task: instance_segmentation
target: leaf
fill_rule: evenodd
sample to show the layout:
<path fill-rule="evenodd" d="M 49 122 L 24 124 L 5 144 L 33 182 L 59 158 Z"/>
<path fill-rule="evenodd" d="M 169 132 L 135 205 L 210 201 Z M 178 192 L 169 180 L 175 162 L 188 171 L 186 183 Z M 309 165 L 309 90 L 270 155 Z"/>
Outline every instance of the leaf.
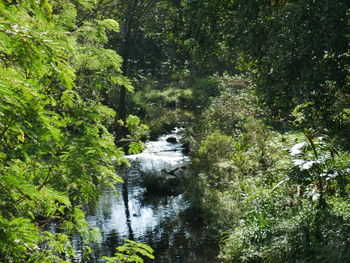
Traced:
<path fill-rule="evenodd" d="M 141 152 L 143 148 L 143 146 L 142 142 L 131 142 L 129 145 L 128 153 L 131 154 L 136 154 Z"/>
<path fill-rule="evenodd" d="M 20 142 L 24 142 L 25 135 L 24 134 L 23 130 L 21 129 L 18 130 L 19 134 L 18 133 L 17 137 Z"/>
<path fill-rule="evenodd" d="M 119 24 L 118 22 L 112 19 L 105 19 L 100 22 L 100 25 L 104 26 L 106 29 L 111 30 L 115 32 L 119 32 L 120 31 Z"/>
<path fill-rule="evenodd" d="M 118 252 L 116 252 L 114 257 L 103 257 L 103 260 L 107 260 L 105 261 L 111 263 L 128 262 L 141 263 L 145 262 L 143 260 L 138 254 L 140 254 L 150 259 L 154 259 L 153 253 L 154 251 L 151 247 L 143 243 L 138 242 L 127 239 L 123 240 L 127 242 L 125 244 L 116 248 Z"/>
<path fill-rule="evenodd" d="M 61 203 L 65 205 L 67 208 L 71 207 L 71 203 L 68 197 L 63 194 L 63 193 L 50 188 L 48 188 L 44 186 L 39 192 L 41 196 L 44 196 L 46 200 L 55 203 L 56 201 Z"/>
<path fill-rule="evenodd" d="M 126 120 L 126 126 L 131 130 L 136 127 L 140 125 L 140 119 L 136 116 L 131 114 L 129 115 L 128 116 Z"/>
<path fill-rule="evenodd" d="M 72 108 L 74 105 L 74 93 L 72 91 L 68 90 L 67 90 L 63 92 L 61 98 L 62 102 L 64 106 L 64 107 L 68 108 Z"/>
<path fill-rule="evenodd" d="M 134 88 L 130 80 L 130 79 L 125 76 L 121 75 L 116 75 L 111 77 L 114 84 L 119 84 L 117 85 L 122 86 L 126 88 L 128 92 L 133 92 Z"/>

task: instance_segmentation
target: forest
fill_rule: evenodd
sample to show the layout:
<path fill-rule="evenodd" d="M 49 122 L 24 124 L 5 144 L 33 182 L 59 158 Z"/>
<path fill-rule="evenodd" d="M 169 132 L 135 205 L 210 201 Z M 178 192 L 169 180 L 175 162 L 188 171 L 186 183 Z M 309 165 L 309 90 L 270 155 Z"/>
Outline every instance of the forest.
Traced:
<path fill-rule="evenodd" d="M 0 0 L 0 263 L 45 263 L 86 262 L 93 251 L 89 244 L 101 241 L 101 230 L 87 221 L 88 211 L 97 205 L 103 189 L 108 187 L 117 193 L 124 180 L 118 169 L 133 166 L 128 156 L 144 151 L 146 143 L 181 126 L 181 142 L 190 160 L 187 166 L 188 173 L 180 180 L 180 192 L 189 203 L 195 219 L 205 225 L 206 233 L 219 247 L 213 262 L 252 263 L 350 263 L 350 31 L 350 2 L 345 0 L 61 0 Z M 148 262 L 157 257 L 149 243 L 126 239 L 111 255 L 103 255 L 99 262 Z M 73 241 L 76 234 L 82 239 L 81 259 L 77 262 L 77 252 Z M 160 188 L 160 182 L 156 181 L 154 191 Z"/>

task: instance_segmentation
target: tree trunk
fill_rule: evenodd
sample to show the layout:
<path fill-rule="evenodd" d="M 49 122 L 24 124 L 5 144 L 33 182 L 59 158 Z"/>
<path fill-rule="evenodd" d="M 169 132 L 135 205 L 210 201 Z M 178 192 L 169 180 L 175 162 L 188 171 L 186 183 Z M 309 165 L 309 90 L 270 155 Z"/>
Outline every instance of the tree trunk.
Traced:
<path fill-rule="evenodd" d="M 131 50 L 133 46 L 132 34 L 132 30 L 134 25 L 134 13 L 140 0 L 134 0 L 128 5 L 127 10 L 125 17 L 125 21 L 124 26 L 122 33 L 124 37 L 124 41 L 121 54 L 123 58 L 122 68 L 121 68 L 125 76 L 130 77 L 129 70 L 129 62 Z M 119 96 L 119 105 L 116 120 L 116 124 L 118 120 L 126 121 L 127 116 L 126 97 L 127 89 L 123 86 L 121 86 Z M 128 131 L 124 125 L 117 124 L 116 135 L 115 137 L 117 146 L 119 140 L 127 135 Z"/>

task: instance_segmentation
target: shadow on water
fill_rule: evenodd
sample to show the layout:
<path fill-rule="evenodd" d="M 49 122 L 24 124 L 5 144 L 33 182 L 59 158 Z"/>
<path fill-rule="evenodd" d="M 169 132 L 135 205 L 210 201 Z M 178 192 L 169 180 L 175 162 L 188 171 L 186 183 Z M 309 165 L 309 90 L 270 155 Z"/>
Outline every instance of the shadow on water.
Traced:
<path fill-rule="evenodd" d="M 92 245 L 93 253 L 88 262 L 96 263 L 101 261 L 101 256 L 112 256 L 115 252 L 115 248 L 123 243 L 123 239 L 127 238 L 148 244 L 155 250 L 154 254 L 156 259 L 152 261 L 145 260 L 145 262 L 166 263 L 209 263 L 220 262 L 215 259 L 218 252 L 217 243 L 207 237 L 204 225 L 194 216 L 189 203 L 184 198 L 178 188 L 177 182 L 186 176 L 182 168 L 187 164 L 188 158 L 182 154 L 182 145 L 178 143 L 179 136 L 175 130 L 173 134 L 162 136 L 156 141 L 151 141 L 146 144 L 146 150 L 140 154 L 129 156 L 130 161 L 135 164 L 132 168 L 119 172 L 123 175 L 125 183 L 118 187 L 119 196 L 116 196 L 112 189 L 104 188 L 97 207 L 88 217 L 88 221 L 91 225 L 101 229 L 102 243 Z M 167 141 L 168 137 L 177 138 L 176 142 Z"/>

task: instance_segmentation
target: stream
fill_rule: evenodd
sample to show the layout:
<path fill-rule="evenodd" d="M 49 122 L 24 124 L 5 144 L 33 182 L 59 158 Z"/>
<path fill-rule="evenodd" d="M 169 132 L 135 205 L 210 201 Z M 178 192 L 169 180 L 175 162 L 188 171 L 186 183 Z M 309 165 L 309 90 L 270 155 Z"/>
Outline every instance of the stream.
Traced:
<path fill-rule="evenodd" d="M 115 247 L 122 245 L 125 238 L 146 243 L 154 249 L 155 260 L 145 260 L 145 262 L 166 263 L 207 263 L 220 262 L 215 258 L 218 253 L 218 248 L 216 242 L 211 240 L 207 237 L 204 224 L 192 213 L 190 204 L 185 199 L 181 191 L 177 189 L 176 184 L 182 176 L 186 176 L 186 165 L 189 161 L 188 157 L 183 154 L 183 148 L 179 141 L 180 137 L 178 133 L 179 129 L 175 129 L 171 134 L 160 136 L 157 141 L 147 141 L 145 151 L 139 154 L 127 156 L 133 167 L 118 172 L 124 179 L 125 183 L 118 186 L 118 196 L 109 188 L 104 189 L 96 209 L 89 214 L 87 218 L 90 225 L 101 229 L 102 242 L 91 246 L 93 252 L 88 262 L 95 263 L 103 262 L 101 256 L 111 256 L 116 252 Z M 163 178 L 167 180 L 158 180 Z"/>

